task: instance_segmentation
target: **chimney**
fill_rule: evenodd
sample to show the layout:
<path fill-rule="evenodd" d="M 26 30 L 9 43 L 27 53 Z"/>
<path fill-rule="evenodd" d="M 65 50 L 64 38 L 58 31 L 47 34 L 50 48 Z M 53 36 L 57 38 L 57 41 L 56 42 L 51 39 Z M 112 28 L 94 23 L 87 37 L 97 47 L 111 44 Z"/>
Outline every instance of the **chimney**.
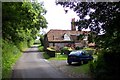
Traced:
<path fill-rule="evenodd" d="M 76 31 L 76 28 L 74 22 L 75 22 L 75 18 L 72 18 L 71 25 L 71 30 Z"/>

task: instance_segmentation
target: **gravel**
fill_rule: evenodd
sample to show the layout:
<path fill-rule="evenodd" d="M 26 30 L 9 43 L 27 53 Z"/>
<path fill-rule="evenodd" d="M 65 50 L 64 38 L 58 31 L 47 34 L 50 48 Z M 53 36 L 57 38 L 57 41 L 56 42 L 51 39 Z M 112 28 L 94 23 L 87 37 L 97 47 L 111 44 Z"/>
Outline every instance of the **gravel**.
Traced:
<path fill-rule="evenodd" d="M 87 78 L 91 79 L 91 78 L 90 74 L 79 73 L 79 74 L 74 71 L 73 72 L 73 68 L 81 66 L 76 63 L 72 65 L 68 65 L 66 61 L 67 60 L 49 60 L 49 63 L 54 67 L 58 69 L 64 73 L 65 74 L 66 74 L 71 78 Z"/>

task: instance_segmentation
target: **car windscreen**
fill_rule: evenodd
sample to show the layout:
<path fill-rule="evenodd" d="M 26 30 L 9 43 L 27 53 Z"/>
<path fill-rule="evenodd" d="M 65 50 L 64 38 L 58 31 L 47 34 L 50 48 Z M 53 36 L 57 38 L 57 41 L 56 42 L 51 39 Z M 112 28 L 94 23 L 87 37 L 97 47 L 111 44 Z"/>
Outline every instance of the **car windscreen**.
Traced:
<path fill-rule="evenodd" d="M 88 52 L 86 51 L 82 51 L 81 53 L 82 55 L 89 56 Z"/>
<path fill-rule="evenodd" d="M 68 55 L 71 55 L 80 56 L 82 52 L 83 51 L 73 51 Z"/>

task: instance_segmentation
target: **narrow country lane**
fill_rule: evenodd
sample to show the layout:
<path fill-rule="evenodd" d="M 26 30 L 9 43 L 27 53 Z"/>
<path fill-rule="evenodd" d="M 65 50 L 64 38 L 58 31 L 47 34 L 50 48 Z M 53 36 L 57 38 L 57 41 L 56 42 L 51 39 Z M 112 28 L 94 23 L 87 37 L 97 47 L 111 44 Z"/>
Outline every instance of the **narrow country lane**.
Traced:
<path fill-rule="evenodd" d="M 37 45 L 33 45 L 33 46 L 23 53 L 22 57 L 18 60 L 13 69 L 12 79 L 13 78 L 20 78 L 24 79 L 29 78 L 68 78 L 67 76 L 55 68 L 53 67 L 52 66 L 49 62 L 50 61 L 48 61 L 42 57 L 42 52 L 38 52 L 38 50 Z"/>

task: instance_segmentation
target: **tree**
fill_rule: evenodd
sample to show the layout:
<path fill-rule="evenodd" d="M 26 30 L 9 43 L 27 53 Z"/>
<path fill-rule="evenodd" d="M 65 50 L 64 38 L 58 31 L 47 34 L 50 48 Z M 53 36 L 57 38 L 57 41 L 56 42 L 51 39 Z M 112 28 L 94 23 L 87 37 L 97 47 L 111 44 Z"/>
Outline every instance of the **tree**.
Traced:
<path fill-rule="evenodd" d="M 103 36 L 100 40 L 99 38 L 99 42 L 101 41 L 104 43 L 100 43 L 104 45 L 103 47 L 106 48 L 108 48 L 110 44 L 115 43 L 120 44 L 117 40 L 118 40 L 119 36 L 120 28 L 120 24 L 117 23 L 120 23 L 120 2 L 96 2 L 98 3 L 90 2 L 80 2 L 82 3 L 78 2 L 59 2 L 56 4 L 60 4 L 64 7 L 68 7 L 72 9 L 77 13 L 80 18 L 80 20 L 75 24 L 79 26 L 79 29 L 84 28 L 88 28 L 88 27 L 90 28 L 92 32 L 96 33 L 97 36 L 102 30 L 105 34 L 104 35 L 105 38 L 103 40 Z M 85 18 L 88 14 L 90 17 L 90 19 L 85 19 Z M 111 39 L 109 42 L 108 40 L 111 38 Z M 97 37 L 99 37 L 98 35 Z M 97 40 L 96 42 L 98 42 Z M 106 42 L 106 46 L 105 44 Z M 117 47 L 116 49 L 118 49 Z"/>
<path fill-rule="evenodd" d="M 39 31 L 41 26 L 41 28 L 47 28 L 47 22 L 43 15 L 47 12 L 46 11 L 43 7 L 42 4 L 38 3 L 24 2 L 13 2 L 15 3 L 11 2 L 6 2 L 4 3 L 3 1 L 2 6 L 3 6 L 2 11 L 3 16 L 2 14 L 3 27 L 2 30 L 3 39 L 4 39 L 14 42 L 18 41 L 22 41 L 29 40 L 30 38 L 30 37 L 34 39 L 36 39 L 36 35 Z"/>
<path fill-rule="evenodd" d="M 88 28 L 89 27 L 94 35 L 94 40 L 97 45 L 99 45 L 100 49 L 102 49 L 101 53 L 102 54 L 98 56 L 98 60 L 94 63 L 94 71 L 96 76 L 97 74 L 97 79 L 102 80 L 100 79 L 110 78 L 108 77 L 117 78 L 115 77 L 119 78 L 119 67 L 120 63 L 118 62 L 120 59 L 120 40 L 120 7 L 120 2 L 57 2 L 57 4 L 59 4 L 63 6 L 64 8 L 68 7 L 74 10 L 80 18 L 80 20 L 75 24 L 79 26 L 78 28 L 80 29 L 84 28 Z M 85 18 L 86 16 L 90 16 L 90 18 L 88 19 Z M 103 34 L 99 34 L 102 32 L 103 30 Z M 104 76 L 104 77 L 101 76 L 105 75 Z M 92 35 L 91 37 L 93 37 Z"/>
<path fill-rule="evenodd" d="M 24 0 L 25 2 L 3 2 L 2 5 L 2 78 L 9 78 L 11 73 L 12 69 L 11 69 L 13 65 L 21 54 L 21 51 L 25 50 L 26 48 L 31 46 L 36 38 L 36 37 L 39 32 L 40 28 L 47 28 L 47 22 L 43 15 L 47 12 L 46 11 L 43 7 L 41 3 L 31 2 L 27 2 L 28 0 Z"/>

